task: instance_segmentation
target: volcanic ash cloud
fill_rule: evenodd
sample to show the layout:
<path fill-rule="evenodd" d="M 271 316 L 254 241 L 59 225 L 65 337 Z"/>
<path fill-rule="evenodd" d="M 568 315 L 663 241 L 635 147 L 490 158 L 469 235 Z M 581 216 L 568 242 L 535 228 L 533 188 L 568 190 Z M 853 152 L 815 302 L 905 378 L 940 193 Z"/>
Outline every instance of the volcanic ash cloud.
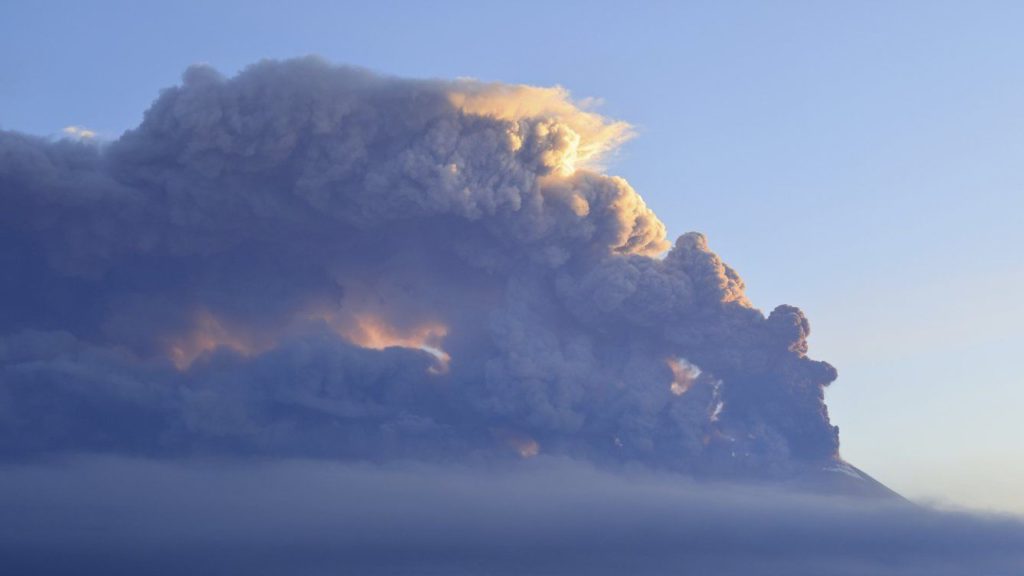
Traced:
<path fill-rule="evenodd" d="M 206 67 L 192 67 L 153 103 L 140 126 L 105 144 L 94 139 L 47 140 L 10 132 L 0 133 L 0 257 L 7 272 L 0 276 L 0 453 L 9 460 L 60 452 L 100 452 L 153 456 L 200 454 L 301 456 L 341 459 L 465 459 L 562 455 L 602 463 L 632 463 L 698 473 L 771 473 L 796 464 L 837 459 L 838 437 L 823 402 L 823 388 L 837 377 L 831 365 L 807 358 L 808 321 L 797 307 L 779 306 L 766 317 L 746 299 L 742 279 L 694 232 L 669 242 L 664 225 L 625 180 L 601 172 L 601 159 L 630 136 L 630 128 L 575 105 L 564 90 L 482 83 L 404 80 L 308 60 L 260 63 L 229 79 Z"/>

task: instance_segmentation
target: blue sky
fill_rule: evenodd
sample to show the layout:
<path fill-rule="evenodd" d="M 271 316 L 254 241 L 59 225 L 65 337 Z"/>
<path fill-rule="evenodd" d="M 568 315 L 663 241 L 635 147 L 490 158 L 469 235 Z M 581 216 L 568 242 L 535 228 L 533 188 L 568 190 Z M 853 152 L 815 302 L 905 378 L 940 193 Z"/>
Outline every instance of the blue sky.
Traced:
<path fill-rule="evenodd" d="M 908 496 L 1024 512 L 1024 448 L 1018 414 L 1024 400 L 1016 353 L 1024 320 L 1024 177 L 1020 160 L 1024 151 L 1024 35 L 1020 34 L 1024 5 L 1011 2 L 857 2 L 711 2 L 647 3 L 640 7 L 594 2 L 520 2 L 346 3 L 297 2 L 279 3 L 9 2 L 0 7 L 0 128 L 56 135 L 67 125 L 83 125 L 110 139 L 134 125 L 161 88 L 174 84 L 187 65 L 203 61 L 229 74 L 259 59 L 314 54 L 386 73 L 417 77 L 467 77 L 542 85 L 562 84 L 577 97 L 601 98 L 601 113 L 633 123 L 638 135 L 611 161 L 611 172 L 628 178 L 675 235 L 698 229 L 746 281 L 751 299 L 764 310 L 786 302 L 804 308 L 812 322 L 811 355 L 837 365 L 841 375 L 828 394 L 834 421 L 841 427 L 844 456 Z"/>

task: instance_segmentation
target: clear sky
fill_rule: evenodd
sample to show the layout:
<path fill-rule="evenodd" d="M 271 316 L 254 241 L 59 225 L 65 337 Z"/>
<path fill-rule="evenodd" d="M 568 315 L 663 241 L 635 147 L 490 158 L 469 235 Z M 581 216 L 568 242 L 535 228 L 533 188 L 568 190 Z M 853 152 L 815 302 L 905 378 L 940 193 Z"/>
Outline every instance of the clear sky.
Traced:
<path fill-rule="evenodd" d="M 611 162 L 611 172 L 626 177 L 665 222 L 673 236 L 691 230 L 706 232 L 713 248 L 745 277 L 751 299 L 765 311 L 783 302 L 803 307 L 812 322 L 811 355 L 837 365 L 841 376 L 827 394 L 834 421 L 842 428 L 842 455 L 907 496 L 1024 513 L 1024 435 L 1019 415 L 1024 402 L 1018 354 L 1024 318 L 1024 67 L 1024 4 L 1017 2 L 645 2 L 283 2 L 11 2 L 0 5 L 0 128 L 57 136 L 66 125 L 82 125 L 108 139 L 135 125 L 160 89 L 177 82 L 186 65 L 204 61 L 229 74 L 259 59 L 313 54 L 386 73 L 417 77 L 464 77 L 566 87 L 577 97 L 601 98 L 601 113 L 633 123 L 638 135 Z"/>

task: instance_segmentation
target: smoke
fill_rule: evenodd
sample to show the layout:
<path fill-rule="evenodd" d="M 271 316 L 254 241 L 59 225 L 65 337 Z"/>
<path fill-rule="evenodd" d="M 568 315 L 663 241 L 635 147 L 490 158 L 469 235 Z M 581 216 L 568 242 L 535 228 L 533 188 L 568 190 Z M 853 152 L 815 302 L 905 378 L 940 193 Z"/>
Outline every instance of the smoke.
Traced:
<path fill-rule="evenodd" d="M 822 389 L 837 377 L 831 365 L 807 358 L 808 321 L 796 307 L 779 306 L 766 317 L 746 299 L 742 279 L 694 232 L 669 243 L 664 226 L 625 180 L 601 173 L 601 160 L 631 135 L 629 127 L 574 104 L 564 90 L 480 83 L 397 79 L 307 59 L 258 63 L 230 79 L 199 65 L 153 102 L 141 125 L 108 144 L 91 139 L 46 140 L 16 133 L 0 133 L 0 377 L 0 454 L 10 460 L 81 451 L 153 456 L 262 455 L 321 458 L 463 460 L 561 455 L 602 463 L 638 463 L 659 468 L 720 474 L 774 474 L 800 463 L 837 459 L 838 431 L 829 421 Z"/>

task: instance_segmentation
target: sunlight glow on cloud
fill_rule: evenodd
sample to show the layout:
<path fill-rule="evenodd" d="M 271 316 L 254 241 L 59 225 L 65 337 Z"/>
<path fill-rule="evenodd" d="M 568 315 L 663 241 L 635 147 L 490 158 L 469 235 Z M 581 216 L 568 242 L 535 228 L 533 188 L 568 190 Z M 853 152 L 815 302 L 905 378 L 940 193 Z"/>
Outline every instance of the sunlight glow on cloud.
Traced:
<path fill-rule="evenodd" d="M 380 318 L 363 312 L 347 318 L 331 315 L 325 315 L 325 320 L 346 340 L 360 347 L 378 350 L 394 347 L 412 348 L 422 350 L 434 356 L 436 363 L 427 370 L 433 374 L 443 374 L 448 372 L 451 357 L 442 347 L 443 341 L 448 332 L 447 327 L 439 323 L 428 323 L 407 328 L 390 325 Z"/>
<path fill-rule="evenodd" d="M 680 396 L 686 393 L 691 387 L 701 372 L 699 368 L 692 364 L 681 358 L 671 358 L 666 361 L 673 375 L 670 387 L 671 392 L 676 396 Z"/>
<path fill-rule="evenodd" d="M 570 175 L 580 168 L 600 168 L 602 158 L 633 136 L 632 127 L 623 121 L 611 121 L 596 113 L 587 110 L 585 105 L 594 105 L 596 101 L 589 99 L 578 103 L 571 100 L 569 92 L 561 87 L 540 87 L 520 85 L 486 84 L 470 81 L 456 82 L 448 97 L 453 105 L 468 114 L 489 117 L 513 122 L 516 128 L 508 134 L 515 150 L 532 141 L 550 143 L 539 157 L 541 164 L 550 168 L 554 173 L 564 176 Z"/>
<path fill-rule="evenodd" d="M 97 136 L 96 132 L 82 126 L 76 125 L 71 125 L 62 129 L 62 133 L 67 137 L 75 139 L 87 140 L 95 138 Z"/>
<path fill-rule="evenodd" d="M 498 441 L 506 446 L 510 449 L 521 459 L 529 459 L 538 456 L 541 452 L 541 445 L 532 437 L 523 433 L 505 428 L 498 428 L 492 431 Z"/>
<path fill-rule="evenodd" d="M 195 316 L 191 331 L 186 335 L 168 339 L 167 353 L 177 370 L 187 370 L 198 357 L 221 348 L 226 348 L 244 356 L 250 356 L 269 349 L 274 344 L 266 334 L 253 334 L 228 326 L 221 320 L 207 310 L 200 310 Z"/>

